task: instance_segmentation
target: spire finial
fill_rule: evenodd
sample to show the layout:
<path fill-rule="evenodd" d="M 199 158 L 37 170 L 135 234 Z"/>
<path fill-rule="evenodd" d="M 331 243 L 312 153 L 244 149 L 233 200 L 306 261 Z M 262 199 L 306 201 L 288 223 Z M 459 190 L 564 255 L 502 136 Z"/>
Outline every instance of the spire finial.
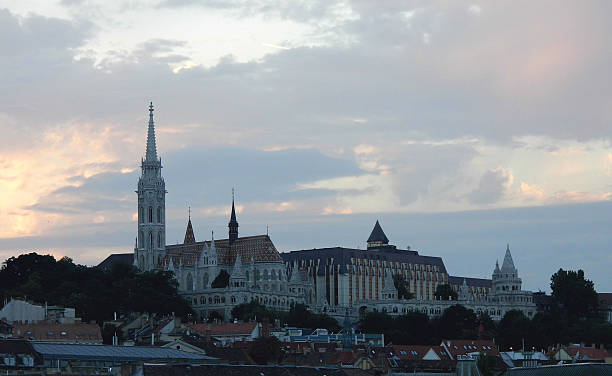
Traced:
<path fill-rule="evenodd" d="M 188 207 L 188 218 L 190 221 L 191 217 L 191 209 L 189 205 Z"/>
<path fill-rule="evenodd" d="M 232 202 L 234 202 L 235 194 L 235 187 L 232 187 Z"/>
<path fill-rule="evenodd" d="M 154 110 L 152 102 L 150 102 L 149 111 L 149 119 L 147 140 L 146 151 L 146 156 L 145 160 L 149 162 L 156 162 L 158 161 L 156 149 L 155 131 L 154 126 L 153 112 Z"/>

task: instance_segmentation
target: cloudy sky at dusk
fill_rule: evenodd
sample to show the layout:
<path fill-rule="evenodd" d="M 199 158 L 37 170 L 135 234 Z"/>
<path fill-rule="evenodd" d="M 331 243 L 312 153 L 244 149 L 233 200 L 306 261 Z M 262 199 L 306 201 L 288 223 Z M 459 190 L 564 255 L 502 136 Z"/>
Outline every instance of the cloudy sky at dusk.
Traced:
<path fill-rule="evenodd" d="M 504 1 L 486 2 L 334 0 L 103 0 L 0 0 L 0 261 L 18 253 L 34 251 L 70 256 L 78 263 L 96 264 L 112 252 L 131 252 L 136 234 L 136 189 L 140 159 L 144 154 L 149 101 L 154 101 L 158 147 L 167 189 L 167 239 L 173 243 L 182 239 L 190 204 L 197 240 L 226 233 L 232 185 L 236 187 L 241 234 L 265 233 L 267 227 L 279 251 L 339 245 L 362 248 L 377 218 L 393 244 L 417 248 L 422 254 L 442 256 L 450 274 L 488 278 L 509 242 L 525 288 L 548 289 L 550 275 L 560 268 L 584 269 L 600 291 L 612 291 L 612 30 L 612 1 Z"/>

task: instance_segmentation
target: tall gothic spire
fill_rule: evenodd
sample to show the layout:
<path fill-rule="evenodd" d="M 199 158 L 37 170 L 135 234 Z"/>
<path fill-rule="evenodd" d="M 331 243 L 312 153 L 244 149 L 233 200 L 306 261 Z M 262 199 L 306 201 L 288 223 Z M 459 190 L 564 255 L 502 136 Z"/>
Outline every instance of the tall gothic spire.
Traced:
<path fill-rule="evenodd" d="M 158 160 L 157 156 L 156 145 L 155 133 L 153 115 L 154 108 L 152 102 L 150 102 L 149 111 L 149 119 L 147 140 L 146 153 L 146 161 L 151 162 L 155 162 Z"/>
<path fill-rule="evenodd" d="M 228 224 L 229 232 L 229 241 L 230 245 L 234 243 L 234 242 L 238 237 L 238 229 L 239 225 L 236 218 L 235 208 L 234 201 L 234 189 L 232 189 L 232 205 L 230 221 Z"/>

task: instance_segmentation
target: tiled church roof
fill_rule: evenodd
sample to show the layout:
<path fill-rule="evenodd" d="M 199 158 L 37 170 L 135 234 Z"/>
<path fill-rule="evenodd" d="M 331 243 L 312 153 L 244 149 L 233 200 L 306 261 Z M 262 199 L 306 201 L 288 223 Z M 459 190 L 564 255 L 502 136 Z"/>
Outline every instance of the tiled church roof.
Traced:
<path fill-rule="evenodd" d="M 189 218 L 186 231 L 184 239 L 184 244 L 194 244 L 196 243 L 192 225 L 191 221 Z"/>
<path fill-rule="evenodd" d="M 282 262 L 280 255 L 268 235 L 255 235 L 257 236 L 239 237 L 230 247 L 228 239 L 213 240 L 218 254 L 218 265 L 233 265 L 236 258 L 237 252 L 239 252 L 243 263 L 250 263 L 252 258 L 256 263 L 269 262 Z M 185 266 L 191 266 L 197 263 L 200 254 L 204 248 L 204 246 L 211 247 L 211 241 L 204 241 L 191 244 L 166 245 L 166 255 L 162 261 L 162 266 L 167 265 L 171 256 L 174 266 L 182 265 Z"/>

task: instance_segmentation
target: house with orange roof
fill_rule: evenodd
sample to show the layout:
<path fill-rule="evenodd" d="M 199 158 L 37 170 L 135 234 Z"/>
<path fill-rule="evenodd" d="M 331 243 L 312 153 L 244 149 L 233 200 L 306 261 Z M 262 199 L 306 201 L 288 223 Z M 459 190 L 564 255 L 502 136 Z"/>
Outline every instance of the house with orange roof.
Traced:
<path fill-rule="evenodd" d="M 218 341 L 223 346 L 228 346 L 236 342 L 243 342 L 252 341 L 262 336 L 262 324 L 255 322 L 231 322 L 229 323 L 216 323 L 194 324 L 188 326 L 189 330 L 211 340 Z"/>

